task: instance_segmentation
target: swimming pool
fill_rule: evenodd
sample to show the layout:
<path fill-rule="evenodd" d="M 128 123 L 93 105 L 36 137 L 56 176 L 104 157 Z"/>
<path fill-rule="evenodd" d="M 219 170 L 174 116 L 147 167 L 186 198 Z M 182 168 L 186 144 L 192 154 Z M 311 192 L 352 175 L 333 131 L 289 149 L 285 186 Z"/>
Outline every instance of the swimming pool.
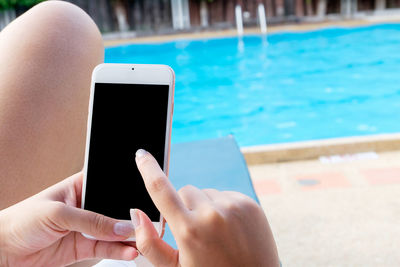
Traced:
<path fill-rule="evenodd" d="M 297 33 L 276 33 L 268 35 L 268 43 L 259 35 L 244 36 L 242 44 L 238 38 L 205 39 L 199 40 L 180 40 L 172 42 L 151 44 L 134 44 L 107 48 L 105 52 L 105 61 L 109 63 L 131 63 L 164 64 L 172 66 L 176 74 L 175 106 L 173 123 L 172 142 L 183 142 L 211 138 L 233 134 L 241 146 L 374 134 L 400 132 L 400 24 L 384 24 L 353 28 L 336 28 Z"/>

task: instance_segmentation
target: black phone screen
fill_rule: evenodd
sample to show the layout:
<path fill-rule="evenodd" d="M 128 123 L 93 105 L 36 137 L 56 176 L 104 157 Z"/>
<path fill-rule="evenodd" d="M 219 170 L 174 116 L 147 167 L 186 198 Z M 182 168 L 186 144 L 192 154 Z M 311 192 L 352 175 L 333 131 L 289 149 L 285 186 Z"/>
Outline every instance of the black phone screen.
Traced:
<path fill-rule="evenodd" d="M 92 119 L 88 160 L 84 209 L 92 211 L 121 220 L 130 220 L 130 208 L 138 208 L 145 212 L 152 221 L 159 221 L 160 214 L 148 194 L 135 162 L 135 152 L 140 148 L 147 150 L 155 157 L 159 164 L 163 168 L 166 134 L 168 105 L 169 85 L 116 84 L 110 83 L 96 83 L 94 92 L 92 114 Z"/>

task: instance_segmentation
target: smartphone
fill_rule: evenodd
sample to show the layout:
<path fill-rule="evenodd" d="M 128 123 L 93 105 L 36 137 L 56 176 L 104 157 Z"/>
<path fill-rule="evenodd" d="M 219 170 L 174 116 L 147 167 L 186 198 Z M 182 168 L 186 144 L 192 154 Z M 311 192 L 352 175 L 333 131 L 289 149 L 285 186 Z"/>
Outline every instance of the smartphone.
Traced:
<path fill-rule="evenodd" d="M 81 204 L 82 208 L 111 217 L 116 219 L 130 221 L 130 208 L 137 208 L 143 211 L 149 216 L 160 236 L 164 233 L 165 221 L 149 196 L 135 162 L 135 152 L 140 148 L 147 150 L 154 156 L 164 171 L 168 176 L 172 117 L 173 113 L 174 79 L 174 72 L 170 67 L 163 65 L 119 64 L 100 64 L 93 70 L 88 117 L 86 147 L 84 170 L 84 178 Z M 136 241 L 133 235 L 128 241 Z M 89 238 L 93 238 L 84 233 L 82 234 Z"/>

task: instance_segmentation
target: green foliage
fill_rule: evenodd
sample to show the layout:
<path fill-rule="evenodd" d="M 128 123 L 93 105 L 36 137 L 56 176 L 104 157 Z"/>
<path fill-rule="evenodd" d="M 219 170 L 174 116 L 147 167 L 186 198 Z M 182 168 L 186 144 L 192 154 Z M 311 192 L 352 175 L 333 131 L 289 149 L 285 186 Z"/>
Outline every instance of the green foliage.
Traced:
<path fill-rule="evenodd" d="M 29 7 L 33 6 L 38 3 L 43 1 L 45 0 L 0 0 L 0 10 L 10 9 L 12 8 L 21 7 L 25 7 L 29 8 Z"/>

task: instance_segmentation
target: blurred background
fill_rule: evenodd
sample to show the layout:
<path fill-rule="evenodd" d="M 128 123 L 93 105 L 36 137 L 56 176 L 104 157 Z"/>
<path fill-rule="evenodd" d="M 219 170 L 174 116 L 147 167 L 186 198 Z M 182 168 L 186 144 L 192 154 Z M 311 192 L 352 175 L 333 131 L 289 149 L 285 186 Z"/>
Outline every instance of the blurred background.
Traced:
<path fill-rule="evenodd" d="M 166 33 L 176 30 L 198 30 L 207 28 L 214 29 L 235 28 L 235 5 L 241 5 L 243 12 L 243 21 L 246 26 L 253 26 L 258 24 L 258 7 L 260 3 L 264 5 L 268 24 L 281 23 L 311 21 L 336 20 L 347 18 L 358 18 L 374 14 L 386 14 L 397 12 L 400 7 L 400 0 L 89 0 L 71 0 L 70 2 L 79 6 L 87 12 L 94 20 L 102 32 L 125 31 L 134 31 L 142 33 Z M 11 20 L 42 0 L 0 0 L 0 19 L 3 27 Z"/>

